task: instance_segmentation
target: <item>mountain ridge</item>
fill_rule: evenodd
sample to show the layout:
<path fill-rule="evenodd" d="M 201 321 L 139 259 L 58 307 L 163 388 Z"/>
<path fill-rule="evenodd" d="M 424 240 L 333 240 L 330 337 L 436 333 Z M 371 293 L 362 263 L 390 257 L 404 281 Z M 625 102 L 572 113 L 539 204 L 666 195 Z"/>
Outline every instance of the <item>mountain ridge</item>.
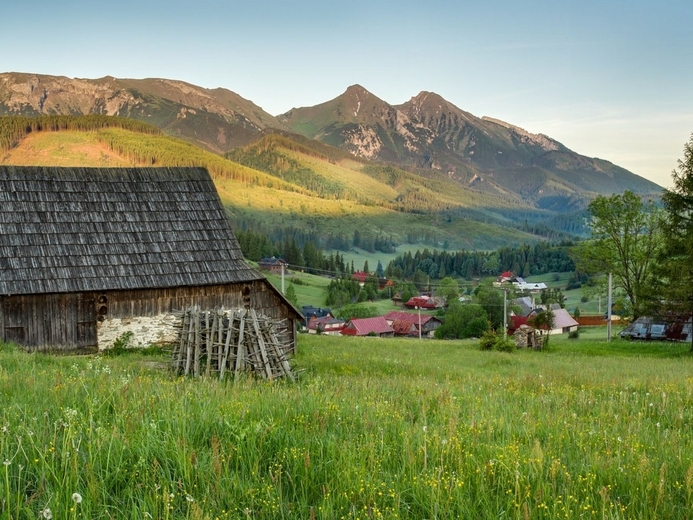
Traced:
<path fill-rule="evenodd" d="M 453 179 L 466 189 L 508 196 L 512 194 L 539 209 L 553 207 L 555 211 L 584 207 L 596 194 L 609 194 L 629 189 L 638 193 L 653 194 L 661 192 L 661 187 L 607 161 L 578 154 L 545 134 L 533 134 L 515 125 L 490 117 L 478 117 L 461 109 L 434 92 L 422 91 L 403 104 L 392 105 L 358 84 L 351 85 L 339 96 L 315 106 L 294 108 L 275 117 L 251 101 L 225 88 L 206 89 L 183 81 L 159 78 L 123 79 L 107 76 L 95 80 L 25 73 L 0 73 L 0 115 L 85 114 L 105 114 L 129 118 L 153 124 L 166 133 L 220 154 L 257 142 L 268 132 L 279 131 L 303 136 L 349 152 L 354 157 L 395 166 L 426 177 Z"/>

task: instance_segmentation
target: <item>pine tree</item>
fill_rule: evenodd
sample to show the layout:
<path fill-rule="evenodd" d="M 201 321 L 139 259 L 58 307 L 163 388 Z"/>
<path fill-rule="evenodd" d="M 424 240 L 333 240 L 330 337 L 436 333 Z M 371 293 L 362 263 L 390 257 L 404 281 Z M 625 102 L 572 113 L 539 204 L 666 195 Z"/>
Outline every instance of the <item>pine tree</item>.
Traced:
<path fill-rule="evenodd" d="M 670 190 L 665 190 L 662 199 L 666 217 L 664 225 L 664 245 L 660 260 L 660 273 L 664 283 L 663 292 L 666 297 L 668 311 L 685 319 L 693 315 L 693 133 L 684 147 L 683 160 L 679 160 L 677 169 L 673 173 L 674 188 Z M 693 351 L 693 333 L 692 338 L 691 350 Z"/>

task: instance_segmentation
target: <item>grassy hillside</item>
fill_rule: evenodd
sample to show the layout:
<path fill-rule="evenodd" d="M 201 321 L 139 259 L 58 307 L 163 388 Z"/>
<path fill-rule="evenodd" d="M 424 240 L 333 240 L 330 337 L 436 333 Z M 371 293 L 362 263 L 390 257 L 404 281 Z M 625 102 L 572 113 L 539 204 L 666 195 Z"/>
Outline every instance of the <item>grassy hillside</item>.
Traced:
<path fill-rule="evenodd" d="M 403 243 L 411 236 L 435 236 L 440 242 L 447 241 L 451 248 L 492 249 L 500 246 L 538 240 L 533 235 L 493 224 L 494 218 L 487 222 L 446 214 L 438 209 L 465 210 L 476 204 L 477 209 L 494 213 L 499 201 L 470 196 L 458 188 L 446 190 L 445 183 L 424 179 L 417 181 L 415 176 L 396 170 L 384 172 L 380 167 L 368 168 L 361 162 L 343 157 L 339 159 L 289 141 L 269 141 L 269 162 L 275 165 L 263 171 L 243 165 L 161 133 L 156 129 L 133 121 L 97 116 L 36 118 L 0 117 L 0 160 L 1 164 L 84 166 L 122 165 L 205 166 L 212 175 L 222 200 L 236 226 L 249 223 L 260 228 L 287 227 L 313 231 L 320 236 L 343 233 L 349 236 L 357 229 L 365 236 L 379 234 L 393 237 L 396 242 Z M 276 168 L 282 161 L 306 176 L 277 175 Z M 413 192 L 423 195 L 410 201 L 405 198 Z M 337 187 L 337 192 L 329 192 L 330 186 Z M 23 121 L 32 121 L 29 129 Z"/>

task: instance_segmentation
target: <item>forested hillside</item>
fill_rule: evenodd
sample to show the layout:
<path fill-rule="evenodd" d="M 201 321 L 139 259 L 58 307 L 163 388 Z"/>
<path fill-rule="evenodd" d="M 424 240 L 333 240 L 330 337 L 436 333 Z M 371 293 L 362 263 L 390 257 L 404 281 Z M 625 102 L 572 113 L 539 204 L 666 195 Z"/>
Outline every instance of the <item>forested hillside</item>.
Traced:
<path fill-rule="evenodd" d="M 549 219 L 551 214 L 520 206 L 514 209 L 491 197 L 479 197 L 440 179 L 425 179 L 397 169 L 353 160 L 344 153 L 321 144 L 293 141 L 286 136 L 270 135 L 260 142 L 240 150 L 235 156 L 247 166 L 161 133 L 156 127 L 127 119 L 93 115 L 83 116 L 0 117 L 0 163 L 36 164 L 36 150 L 45 147 L 49 135 L 53 149 L 47 151 L 40 164 L 50 164 L 52 153 L 54 164 L 88 166 L 90 158 L 84 155 L 75 163 L 69 163 L 70 136 L 81 135 L 81 142 L 96 142 L 118 157 L 117 164 L 177 166 L 193 165 L 206 167 L 212 175 L 235 229 L 266 234 L 274 244 L 282 244 L 288 236 L 302 248 L 308 241 L 323 249 L 349 249 L 354 246 L 374 250 L 392 251 L 396 245 L 411 241 L 453 249 L 493 249 L 502 245 L 536 241 L 540 237 L 520 228 L 509 213 L 516 210 L 543 220 Z M 251 168 L 252 163 L 268 171 Z M 357 230 L 358 243 L 352 241 Z M 103 165 L 96 157 L 94 165 Z"/>

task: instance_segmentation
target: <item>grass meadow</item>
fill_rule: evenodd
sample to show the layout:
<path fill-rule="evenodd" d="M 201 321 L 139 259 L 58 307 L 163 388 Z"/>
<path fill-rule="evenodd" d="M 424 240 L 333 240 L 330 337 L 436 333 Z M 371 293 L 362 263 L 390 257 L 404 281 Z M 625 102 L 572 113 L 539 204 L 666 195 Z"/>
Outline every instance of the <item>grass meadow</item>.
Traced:
<path fill-rule="evenodd" d="M 29 355 L 9 345 L 0 349 L 0 519 L 228 518 L 373 519 L 519 518 L 682 519 L 693 517 L 693 359 L 686 345 L 604 341 L 604 328 L 583 333 L 578 340 L 553 337 L 547 351 L 481 352 L 474 343 L 302 335 L 293 365 L 300 375 L 297 382 L 191 380 L 173 376 L 165 369 L 166 355 L 72 356 Z"/>

